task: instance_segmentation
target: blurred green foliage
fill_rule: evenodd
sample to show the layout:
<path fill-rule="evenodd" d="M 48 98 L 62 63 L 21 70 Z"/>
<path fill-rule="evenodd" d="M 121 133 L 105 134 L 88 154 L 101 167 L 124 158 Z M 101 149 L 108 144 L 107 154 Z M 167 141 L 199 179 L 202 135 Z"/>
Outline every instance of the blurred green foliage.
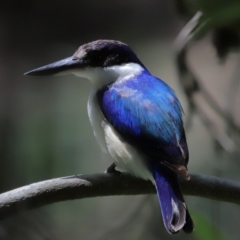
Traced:
<path fill-rule="evenodd" d="M 214 240 L 212 239 L 221 240 L 227 240 L 226 236 L 224 235 L 219 227 L 215 225 L 213 221 L 209 220 L 204 214 L 199 211 L 195 210 L 197 209 L 192 209 L 194 210 L 191 210 L 191 214 L 194 220 L 194 222 L 196 227 L 194 231 L 194 238 L 197 240 Z"/>
<path fill-rule="evenodd" d="M 200 22 L 199 23 L 198 27 L 201 27 L 201 34 L 204 34 L 211 29 L 215 27 L 226 27 L 235 28 L 240 31 L 239 25 L 240 17 L 240 1 L 238 0 L 210 0 L 212 1 L 206 0 L 182 0 L 181 3 L 185 9 L 185 14 L 193 15 L 197 12 L 200 11 L 204 14 L 203 15 Z M 195 29 L 198 30 L 198 28 Z"/>

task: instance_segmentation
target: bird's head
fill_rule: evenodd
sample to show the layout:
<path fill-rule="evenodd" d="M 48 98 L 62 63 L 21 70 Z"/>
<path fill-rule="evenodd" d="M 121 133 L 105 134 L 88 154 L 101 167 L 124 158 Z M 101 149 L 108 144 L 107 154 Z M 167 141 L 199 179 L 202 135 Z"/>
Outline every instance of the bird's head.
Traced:
<path fill-rule="evenodd" d="M 102 85 L 111 82 L 115 81 L 119 76 L 123 77 L 140 71 L 145 68 L 134 52 L 130 48 L 129 46 L 119 41 L 111 40 L 97 40 L 80 46 L 78 50 L 70 57 L 64 59 L 39 68 L 33 70 L 24 74 L 26 75 L 41 76 L 73 74 L 77 76 L 89 79 L 93 84 Z"/>

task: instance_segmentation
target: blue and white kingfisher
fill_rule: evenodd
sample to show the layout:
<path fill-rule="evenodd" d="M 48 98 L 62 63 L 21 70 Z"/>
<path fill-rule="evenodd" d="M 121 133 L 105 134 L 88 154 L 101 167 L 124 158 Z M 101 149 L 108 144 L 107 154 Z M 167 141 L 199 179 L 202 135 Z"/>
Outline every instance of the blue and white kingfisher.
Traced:
<path fill-rule="evenodd" d="M 103 150 L 111 155 L 114 163 L 108 168 L 107 172 L 114 172 L 116 167 L 121 170 L 128 172 L 138 177 L 152 181 L 156 188 L 160 204 L 164 226 L 171 235 L 181 230 L 189 234 L 193 231 L 194 225 L 187 208 L 179 185 L 178 176 L 186 180 L 190 179 L 187 168 L 188 158 L 188 151 L 182 118 L 182 107 L 174 91 L 164 82 L 150 73 L 129 46 L 119 41 L 111 40 L 98 40 L 80 46 L 73 56 L 25 73 L 25 75 L 43 76 L 73 74 L 79 77 L 89 79 L 93 84 L 88 103 L 88 113 L 94 134 Z"/>

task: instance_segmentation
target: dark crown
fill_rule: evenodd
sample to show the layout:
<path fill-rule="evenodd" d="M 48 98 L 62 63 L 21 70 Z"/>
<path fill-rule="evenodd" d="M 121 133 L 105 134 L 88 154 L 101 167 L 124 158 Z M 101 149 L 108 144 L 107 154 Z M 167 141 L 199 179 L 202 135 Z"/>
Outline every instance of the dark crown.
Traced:
<path fill-rule="evenodd" d="M 126 63 L 137 63 L 143 66 L 143 65 L 136 55 L 130 48 L 129 46 L 119 41 L 111 40 L 98 40 L 83 45 L 79 47 L 79 49 L 74 53 L 73 58 L 76 59 L 81 59 L 86 67 L 106 67 L 116 65 L 120 65 Z"/>

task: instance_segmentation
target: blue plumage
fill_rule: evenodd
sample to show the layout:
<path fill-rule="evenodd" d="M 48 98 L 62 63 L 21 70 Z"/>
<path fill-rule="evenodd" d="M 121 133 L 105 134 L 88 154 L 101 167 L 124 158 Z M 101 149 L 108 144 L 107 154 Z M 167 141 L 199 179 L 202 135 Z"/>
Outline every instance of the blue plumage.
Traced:
<path fill-rule="evenodd" d="M 163 217 L 164 224 L 169 233 L 175 233 L 182 229 L 186 232 L 191 232 L 193 228 L 193 224 L 182 195 L 178 181 L 177 174 L 181 175 L 184 178 L 188 179 L 188 175 L 186 167 L 188 160 L 188 150 L 186 142 L 182 119 L 182 108 L 173 90 L 165 83 L 161 80 L 153 76 L 146 70 L 143 70 L 139 75 L 117 81 L 111 85 L 104 88 L 98 92 L 98 99 L 103 113 L 106 119 L 118 132 L 124 142 L 127 142 L 136 148 L 144 157 L 146 166 L 152 174 L 156 187 Z"/>
<path fill-rule="evenodd" d="M 138 135 L 147 133 L 156 137 L 163 142 L 170 142 L 175 143 L 175 138 L 180 139 L 183 133 L 182 118 L 181 120 L 182 110 L 181 106 L 175 95 L 174 91 L 165 83 L 159 79 L 151 75 L 146 70 L 139 75 L 119 82 L 118 81 L 111 85 L 108 90 L 104 92 L 102 104 L 103 109 L 106 113 L 109 119 L 111 119 L 115 127 L 121 128 L 121 130 L 130 132 L 135 135 Z"/>
<path fill-rule="evenodd" d="M 156 165 L 152 170 L 154 176 L 157 193 L 160 205 L 163 218 L 164 225 L 168 232 L 172 234 L 177 233 L 181 228 L 187 233 L 191 233 L 193 229 L 193 223 L 182 195 L 177 176 L 175 173 L 163 166 L 157 167 Z"/>
<path fill-rule="evenodd" d="M 104 89 L 99 95 L 99 99 L 102 110 L 107 119 L 122 136 L 125 136 L 124 139 L 140 149 L 144 149 L 145 153 L 150 157 L 159 161 L 167 160 L 173 163 L 186 164 L 188 159 L 188 151 L 186 143 L 182 120 L 182 108 L 173 90 L 165 83 L 159 79 L 153 76 L 145 69 L 140 75 L 128 79 L 113 83 L 108 89 Z"/>

